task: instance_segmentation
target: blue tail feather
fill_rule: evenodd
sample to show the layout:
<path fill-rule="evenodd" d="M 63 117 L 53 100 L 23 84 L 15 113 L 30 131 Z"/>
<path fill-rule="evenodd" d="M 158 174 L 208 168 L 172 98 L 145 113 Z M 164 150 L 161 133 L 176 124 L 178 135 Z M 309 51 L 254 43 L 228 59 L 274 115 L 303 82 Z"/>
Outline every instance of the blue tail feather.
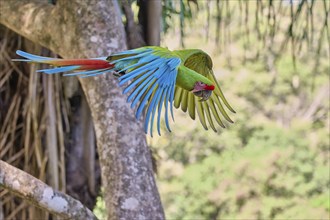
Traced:
<path fill-rule="evenodd" d="M 35 72 L 42 72 L 48 74 L 53 74 L 63 72 L 71 71 L 79 68 L 81 66 L 64 66 L 66 67 L 61 67 L 49 69 L 38 70 Z"/>
<path fill-rule="evenodd" d="M 83 78 L 85 78 L 95 76 L 104 74 L 111 71 L 111 69 L 105 69 L 101 71 L 100 69 L 98 72 L 97 72 L 93 74 L 86 74 L 78 77 Z"/>
<path fill-rule="evenodd" d="M 72 76 L 83 75 L 88 74 L 86 75 L 91 74 L 98 73 L 99 71 L 108 70 L 106 69 L 99 69 L 97 70 L 83 71 L 79 72 L 69 73 L 63 74 L 63 76 Z"/>
<path fill-rule="evenodd" d="M 21 56 L 27 59 L 30 59 L 28 60 L 22 60 L 25 61 L 29 61 L 40 62 L 48 60 L 55 60 L 57 59 L 46 57 L 40 56 L 32 54 L 19 50 L 18 51 L 17 49 L 16 54 Z"/>

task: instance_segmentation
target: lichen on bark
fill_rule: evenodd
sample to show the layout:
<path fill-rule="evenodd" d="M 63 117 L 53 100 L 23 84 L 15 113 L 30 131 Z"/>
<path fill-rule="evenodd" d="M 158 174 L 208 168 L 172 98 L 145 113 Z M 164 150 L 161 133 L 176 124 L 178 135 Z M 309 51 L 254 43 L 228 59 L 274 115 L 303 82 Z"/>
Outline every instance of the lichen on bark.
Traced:
<path fill-rule="evenodd" d="M 11 192 L 19 196 L 37 206 L 50 212 L 63 218 L 70 219 L 97 219 L 95 215 L 87 208 L 83 206 L 80 202 L 65 194 L 58 191 L 54 190 L 50 187 L 41 181 L 30 175 L 0 160 L 0 187 L 3 187 L 7 189 Z"/>
<path fill-rule="evenodd" d="M 87 97 L 91 111 L 95 128 L 102 175 L 102 180 L 105 191 L 105 200 L 108 212 L 108 217 L 112 219 L 164 219 L 164 215 L 152 170 L 152 162 L 150 152 L 147 146 L 142 123 L 134 118 L 134 112 L 126 102 L 126 98 L 122 93 L 115 78 L 110 73 L 102 76 L 80 80 L 83 89 Z M 65 58 L 78 58 L 106 56 L 114 52 L 126 49 L 125 34 L 117 1 L 109 0 L 92 1 L 70 0 L 58 0 L 55 6 L 34 1 L 6 1 L 2 1 L 0 23 L 33 41 L 46 47 Z M 133 206 L 132 200 L 139 202 L 134 203 L 134 209 L 126 209 Z"/>

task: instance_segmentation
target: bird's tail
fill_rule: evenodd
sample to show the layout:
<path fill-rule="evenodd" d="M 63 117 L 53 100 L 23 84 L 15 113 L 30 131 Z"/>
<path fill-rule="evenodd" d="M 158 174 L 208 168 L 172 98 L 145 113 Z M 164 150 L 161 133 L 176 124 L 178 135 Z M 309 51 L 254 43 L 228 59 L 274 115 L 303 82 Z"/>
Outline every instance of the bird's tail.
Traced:
<path fill-rule="evenodd" d="M 82 70 L 78 72 L 66 73 L 63 75 L 68 76 L 73 76 L 77 75 L 81 77 L 88 77 L 97 75 L 105 73 L 110 71 L 114 69 L 114 64 L 113 64 L 106 60 L 106 57 L 95 58 L 89 59 L 61 59 L 45 57 L 34 55 L 17 49 L 16 54 L 26 59 L 13 59 L 13 61 L 20 61 L 36 63 L 40 63 L 49 64 L 57 68 L 45 69 L 36 71 L 39 72 L 43 72 L 47 74 L 53 74 L 63 72 L 69 72 L 71 71 Z"/>

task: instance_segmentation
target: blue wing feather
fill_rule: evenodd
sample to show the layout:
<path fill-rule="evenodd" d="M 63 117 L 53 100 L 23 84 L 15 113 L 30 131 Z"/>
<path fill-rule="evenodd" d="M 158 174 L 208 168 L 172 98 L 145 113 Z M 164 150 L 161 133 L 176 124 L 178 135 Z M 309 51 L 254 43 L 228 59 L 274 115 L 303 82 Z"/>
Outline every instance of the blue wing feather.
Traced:
<path fill-rule="evenodd" d="M 154 121 L 154 119 L 156 110 L 158 106 L 162 104 L 162 103 L 159 102 L 160 99 L 162 94 L 163 90 L 159 90 L 159 92 L 157 96 L 156 97 L 155 106 L 153 107 L 151 119 L 150 126 L 150 134 L 152 138 L 153 134 L 152 136 Z"/>
<path fill-rule="evenodd" d="M 170 107 L 172 119 L 174 121 L 173 106 L 174 95 L 175 87 L 174 83 L 173 82 L 171 86 L 170 101 Z"/>
<path fill-rule="evenodd" d="M 148 77 L 153 73 L 149 71 L 149 72 L 146 73 L 141 76 L 133 82 L 123 90 L 123 94 L 125 94 L 131 90 L 133 88 L 139 83 L 143 80 L 146 80 L 144 79 Z"/>
<path fill-rule="evenodd" d="M 153 122 L 154 112 L 156 108 L 155 105 L 159 99 L 160 93 L 162 90 L 158 88 L 155 92 L 154 96 L 153 96 L 151 101 L 148 107 L 148 108 L 145 119 L 144 128 L 146 134 L 148 130 L 148 127 L 150 119 L 151 119 L 150 128 L 151 126 L 150 133 L 152 137 L 152 126 Z M 149 114 L 153 113 L 152 114 L 152 115 Z"/>
<path fill-rule="evenodd" d="M 125 83 L 141 74 L 142 74 L 146 71 L 153 67 L 157 67 L 157 66 L 162 64 L 163 61 L 158 59 L 158 60 L 151 62 L 133 70 L 130 72 L 124 75 L 119 78 L 120 82 L 119 85 L 123 85 Z"/>
<path fill-rule="evenodd" d="M 129 95 L 128 100 L 129 101 L 131 101 L 133 97 L 134 99 L 131 105 L 132 109 L 136 105 L 140 98 L 144 93 L 149 86 L 154 77 L 150 76 L 145 80 L 140 84 L 140 85 L 135 88 L 133 92 Z"/>
<path fill-rule="evenodd" d="M 141 115 L 142 111 L 144 108 L 151 94 L 157 85 L 155 82 L 154 80 L 152 85 L 147 92 L 142 101 L 140 101 L 140 103 L 136 112 L 136 118 L 139 119 Z"/>
<path fill-rule="evenodd" d="M 155 109 L 156 109 L 155 103 L 157 103 L 157 100 L 160 93 L 158 92 L 160 91 L 165 87 L 167 87 L 166 85 L 166 81 L 162 84 L 160 84 L 162 78 L 163 78 L 165 72 L 165 75 L 168 68 L 168 66 L 163 64 L 155 73 L 154 76 L 155 79 L 157 79 L 156 82 L 157 86 L 159 83 L 160 85 L 157 89 L 155 95 L 150 102 L 149 105 L 145 120 L 145 132 L 147 133 L 149 121 L 150 119 L 150 113 Z M 148 93 L 144 100 L 150 97 L 149 92 Z M 164 84 L 166 86 L 163 86 L 163 85 Z M 153 122 L 153 119 L 152 120 Z"/>
<path fill-rule="evenodd" d="M 134 64 L 130 64 L 125 67 L 120 69 L 122 71 L 126 71 L 130 69 L 133 69 L 141 65 L 146 64 L 143 62 L 138 62 Z"/>
<path fill-rule="evenodd" d="M 121 71 L 126 71 L 125 75 L 119 77 L 119 85 L 121 86 L 127 83 L 128 84 L 123 91 L 124 94 L 131 92 L 126 100 L 131 103 L 131 107 L 133 108 L 138 104 L 135 114 L 136 118 L 140 118 L 144 109 L 146 109 L 144 125 L 144 130 L 146 134 L 149 130 L 152 137 L 153 125 L 155 118 L 157 108 L 157 128 L 159 136 L 160 134 L 160 119 L 162 111 L 162 106 L 164 105 L 166 128 L 171 131 L 168 118 L 168 113 L 169 109 L 173 120 L 173 106 L 175 85 L 177 73 L 177 69 L 181 61 L 179 57 L 171 56 L 170 52 L 165 51 L 159 51 L 155 52 L 155 50 L 149 48 L 142 50 L 141 49 L 126 51 L 116 55 L 130 55 L 132 56 L 122 58 L 112 62 Z M 119 68 L 122 66 L 126 66 L 123 68 Z"/>
<path fill-rule="evenodd" d="M 170 125 L 169 127 L 168 114 L 168 109 L 169 95 L 168 96 L 169 87 L 166 92 L 165 101 L 165 124 L 168 130 L 171 132 Z"/>
<path fill-rule="evenodd" d="M 158 106 L 158 110 L 157 125 L 157 130 L 159 135 L 161 135 L 160 128 L 160 120 L 162 109 L 163 104 L 164 102 L 166 91 L 164 90 L 163 89 L 160 101 Z"/>
<path fill-rule="evenodd" d="M 138 54 L 142 54 L 148 52 L 152 52 L 153 49 L 144 47 L 145 48 L 140 48 L 128 50 L 117 53 L 115 54 L 118 55 L 125 55 Z"/>
<path fill-rule="evenodd" d="M 173 111 L 173 106 L 175 85 L 178 69 L 181 62 L 180 58 L 173 53 L 166 49 L 157 47 L 146 47 L 126 51 L 114 54 L 107 58 L 103 56 L 103 60 L 107 59 L 109 63 L 114 64 L 114 68 L 82 71 L 64 74 L 64 76 L 70 76 L 91 77 L 111 71 L 118 71 L 126 73 L 119 77 L 119 85 L 128 84 L 123 91 L 124 94 L 131 92 L 126 100 L 131 103 L 132 108 L 137 107 L 135 114 L 136 119 L 140 118 L 144 110 L 146 110 L 145 117 L 144 128 L 145 134 L 149 130 L 152 137 L 155 116 L 157 110 L 157 131 L 160 136 L 160 118 L 162 114 L 163 104 L 165 113 L 165 123 L 167 130 L 171 131 L 169 124 L 168 115 L 169 107 L 173 121 L 174 120 Z M 49 60 L 55 60 L 57 59 L 34 55 L 21 51 L 17 51 L 17 54 L 27 59 L 16 59 L 27 62 L 45 62 Z M 80 67 L 79 66 L 66 66 L 49 69 L 41 70 L 37 72 L 43 72 L 47 74 L 52 74 L 62 72 L 72 71 Z"/>

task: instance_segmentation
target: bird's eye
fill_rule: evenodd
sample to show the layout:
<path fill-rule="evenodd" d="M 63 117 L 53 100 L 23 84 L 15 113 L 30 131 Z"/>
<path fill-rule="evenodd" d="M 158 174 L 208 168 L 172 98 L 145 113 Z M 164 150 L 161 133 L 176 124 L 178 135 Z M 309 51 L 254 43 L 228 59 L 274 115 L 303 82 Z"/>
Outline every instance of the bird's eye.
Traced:
<path fill-rule="evenodd" d="M 200 85 L 202 86 L 206 85 L 202 82 L 200 82 Z"/>

